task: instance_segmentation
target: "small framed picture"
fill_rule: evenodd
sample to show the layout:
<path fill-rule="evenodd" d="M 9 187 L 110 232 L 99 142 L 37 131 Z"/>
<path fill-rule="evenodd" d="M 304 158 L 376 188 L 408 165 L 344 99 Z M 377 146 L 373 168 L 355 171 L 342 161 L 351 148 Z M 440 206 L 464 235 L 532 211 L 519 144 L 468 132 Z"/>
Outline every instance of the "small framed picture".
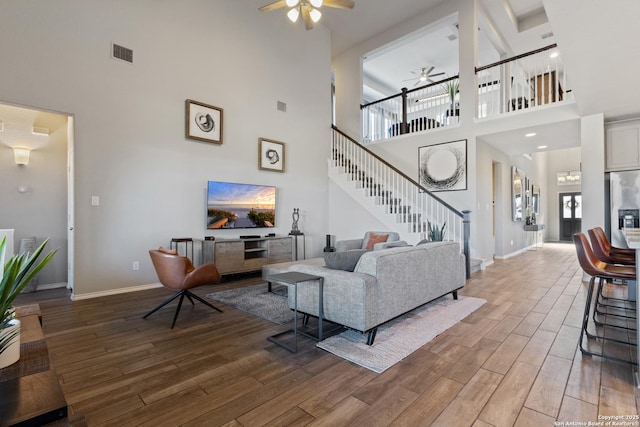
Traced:
<path fill-rule="evenodd" d="M 280 172 L 285 172 L 285 143 L 264 138 L 259 138 L 259 169 Z"/>
<path fill-rule="evenodd" d="M 223 140 L 223 109 L 210 105 L 192 100 L 186 99 L 186 138 L 218 144 L 222 144 Z"/>

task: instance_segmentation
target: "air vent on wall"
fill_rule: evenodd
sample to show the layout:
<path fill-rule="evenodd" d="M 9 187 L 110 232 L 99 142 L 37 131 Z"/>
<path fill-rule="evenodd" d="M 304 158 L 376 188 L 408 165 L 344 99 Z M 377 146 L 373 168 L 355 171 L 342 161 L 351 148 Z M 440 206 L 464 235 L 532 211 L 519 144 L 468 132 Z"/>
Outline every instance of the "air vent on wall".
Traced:
<path fill-rule="evenodd" d="M 549 33 L 542 34 L 541 37 L 543 40 L 554 36 L 553 32 L 547 32 Z"/>
<path fill-rule="evenodd" d="M 114 43 L 112 43 L 112 57 L 118 59 L 131 63 L 133 63 L 133 50 Z"/>

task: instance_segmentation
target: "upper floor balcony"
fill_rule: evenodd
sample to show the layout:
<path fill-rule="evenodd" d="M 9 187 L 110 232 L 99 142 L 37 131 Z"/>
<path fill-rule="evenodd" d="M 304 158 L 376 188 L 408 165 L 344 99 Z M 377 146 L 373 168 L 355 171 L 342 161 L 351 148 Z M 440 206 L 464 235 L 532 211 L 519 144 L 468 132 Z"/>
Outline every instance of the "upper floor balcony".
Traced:
<path fill-rule="evenodd" d="M 474 117 L 479 120 L 509 115 L 527 110 L 543 108 L 572 99 L 572 94 L 568 84 L 565 71 L 554 44 L 540 49 L 500 61 L 475 69 L 475 79 L 477 90 L 467 96 L 475 96 L 476 111 Z M 408 133 L 425 132 L 452 126 L 457 126 L 460 122 L 460 98 L 467 95 L 459 90 L 459 75 L 409 90 L 404 87 L 400 93 L 361 106 L 364 142 L 370 142 L 384 140 Z"/>

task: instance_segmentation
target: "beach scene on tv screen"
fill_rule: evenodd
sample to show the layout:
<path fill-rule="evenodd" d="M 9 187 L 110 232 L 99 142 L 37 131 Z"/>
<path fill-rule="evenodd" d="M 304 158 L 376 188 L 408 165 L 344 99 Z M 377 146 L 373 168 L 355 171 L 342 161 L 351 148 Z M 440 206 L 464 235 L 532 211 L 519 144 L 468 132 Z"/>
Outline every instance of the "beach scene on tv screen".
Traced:
<path fill-rule="evenodd" d="M 209 181 L 207 196 L 207 229 L 255 228 L 260 227 L 275 227 L 275 187 L 269 186 Z"/>

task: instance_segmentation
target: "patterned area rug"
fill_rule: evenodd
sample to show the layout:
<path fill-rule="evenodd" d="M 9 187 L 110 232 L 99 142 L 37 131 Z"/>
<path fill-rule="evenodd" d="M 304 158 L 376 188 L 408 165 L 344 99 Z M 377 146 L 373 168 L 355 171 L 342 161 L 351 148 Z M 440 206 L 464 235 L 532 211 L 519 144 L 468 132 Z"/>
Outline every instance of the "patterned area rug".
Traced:
<path fill-rule="evenodd" d="M 273 284 L 273 292 L 268 292 L 266 282 L 262 284 L 239 288 L 207 294 L 206 298 L 221 302 L 227 305 L 256 316 L 260 317 L 278 324 L 285 324 L 293 321 L 294 317 L 293 311 L 289 309 L 286 298 L 287 294 L 287 287 Z"/>
<path fill-rule="evenodd" d="M 320 342 L 317 346 L 338 356 L 364 367 L 377 373 L 381 373 L 460 321 L 486 303 L 486 300 L 472 297 L 461 297 L 455 301 L 450 295 L 446 295 L 380 326 L 372 346 L 366 346 L 366 334 L 349 330 Z"/>

